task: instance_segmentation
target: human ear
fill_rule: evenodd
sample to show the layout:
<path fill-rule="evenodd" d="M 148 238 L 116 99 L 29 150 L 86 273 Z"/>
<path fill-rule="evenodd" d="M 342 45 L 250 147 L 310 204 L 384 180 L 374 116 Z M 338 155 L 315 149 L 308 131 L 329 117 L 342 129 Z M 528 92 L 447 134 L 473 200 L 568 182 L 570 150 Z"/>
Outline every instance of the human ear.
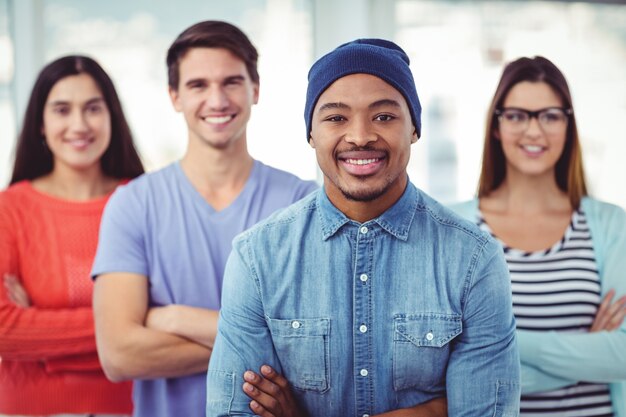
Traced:
<path fill-rule="evenodd" d="M 253 104 L 258 104 L 259 98 L 260 89 L 260 85 L 256 83 L 254 83 L 253 86 Z"/>
<path fill-rule="evenodd" d="M 182 106 L 180 102 L 180 97 L 178 91 L 170 86 L 168 89 L 170 99 L 174 108 L 177 112 L 181 112 L 182 110 Z"/>

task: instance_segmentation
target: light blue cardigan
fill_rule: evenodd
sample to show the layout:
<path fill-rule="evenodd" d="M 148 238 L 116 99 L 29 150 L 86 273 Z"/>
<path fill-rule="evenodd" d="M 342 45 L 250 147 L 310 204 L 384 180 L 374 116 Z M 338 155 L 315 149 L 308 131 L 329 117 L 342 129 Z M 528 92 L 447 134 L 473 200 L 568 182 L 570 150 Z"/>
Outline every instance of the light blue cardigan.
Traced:
<path fill-rule="evenodd" d="M 626 417 L 626 321 L 619 330 L 608 332 L 566 334 L 554 332 L 516 331 L 522 365 L 522 392 L 527 393 L 550 390 L 569 385 L 579 380 L 610 383 L 611 397 L 616 417 Z M 602 295 L 614 288 L 616 292 L 615 300 L 626 293 L 626 212 L 620 207 L 587 197 L 580 201 L 590 229 L 601 282 Z M 452 205 L 452 209 L 475 224 L 478 220 L 478 200 L 474 199 L 463 203 Z"/>

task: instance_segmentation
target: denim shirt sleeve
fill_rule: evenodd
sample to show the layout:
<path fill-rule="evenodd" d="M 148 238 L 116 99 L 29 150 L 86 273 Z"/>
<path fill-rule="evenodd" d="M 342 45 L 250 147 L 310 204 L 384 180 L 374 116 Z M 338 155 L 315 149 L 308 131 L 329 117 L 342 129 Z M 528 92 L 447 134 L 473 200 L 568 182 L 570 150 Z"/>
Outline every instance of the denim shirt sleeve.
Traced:
<path fill-rule="evenodd" d="M 262 364 L 267 364 L 282 372 L 274 350 L 268 327 L 264 317 L 258 284 L 249 265 L 245 260 L 251 258 L 244 253 L 247 247 L 244 240 L 236 239 L 226 266 L 222 296 L 222 308 L 220 312 L 218 331 L 207 374 L 207 394 L 206 417 L 255 415 L 249 408 L 250 398 L 245 395 L 242 388 L 243 382 L 242 374 L 248 369 L 258 371 Z"/>
<path fill-rule="evenodd" d="M 463 316 L 463 331 L 456 342 L 450 358 L 446 378 L 449 416 L 517 416 L 519 412 L 520 388 L 520 361 L 515 336 L 515 322 L 513 316 L 510 283 L 507 266 L 500 247 L 490 239 L 476 256 L 468 273 Z"/>

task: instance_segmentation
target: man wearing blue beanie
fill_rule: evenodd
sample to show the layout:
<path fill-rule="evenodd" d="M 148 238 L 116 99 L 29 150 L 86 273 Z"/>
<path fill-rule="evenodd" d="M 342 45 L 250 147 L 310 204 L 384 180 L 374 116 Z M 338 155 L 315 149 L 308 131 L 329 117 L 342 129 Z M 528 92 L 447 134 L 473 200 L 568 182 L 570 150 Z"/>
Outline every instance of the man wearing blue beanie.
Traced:
<path fill-rule="evenodd" d="M 489 236 L 438 203 L 411 183 L 406 172 L 412 146 L 421 134 L 421 108 L 406 53 L 395 43 L 379 39 L 360 39 L 343 45 L 321 58 L 310 68 L 305 113 L 306 135 L 324 175 L 324 187 L 237 237 L 227 264 L 217 336 L 207 376 L 207 416 L 253 415 L 330 417 L 403 416 L 517 416 L 519 408 L 520 372 L 508 270 L 499 245 Z"/>

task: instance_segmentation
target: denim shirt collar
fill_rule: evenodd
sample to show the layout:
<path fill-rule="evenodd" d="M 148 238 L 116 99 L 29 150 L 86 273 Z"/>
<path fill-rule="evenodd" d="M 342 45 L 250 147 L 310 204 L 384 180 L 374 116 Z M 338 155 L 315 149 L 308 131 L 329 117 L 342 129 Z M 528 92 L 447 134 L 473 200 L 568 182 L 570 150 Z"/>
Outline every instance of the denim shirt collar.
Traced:
<path fill-rule="evenodd" d="M 416 187 L 409 181 L 404 192 L 398 201 L 378 217 L 362 224 L 365 225 L 372 223 L 376 223 L 384 230 L 398 239 L 406 241 L 418 204 L 419 195 Z M 323 187 L 317 194 L 317 205 L 322 227 L 322 235 L 324 240 L 326 240 L 335 234 L 343 226 L 349 223 L 356 225 L 360 225 L 360 223 L 350 219 L 332 204 L 327 195 Z"/>

